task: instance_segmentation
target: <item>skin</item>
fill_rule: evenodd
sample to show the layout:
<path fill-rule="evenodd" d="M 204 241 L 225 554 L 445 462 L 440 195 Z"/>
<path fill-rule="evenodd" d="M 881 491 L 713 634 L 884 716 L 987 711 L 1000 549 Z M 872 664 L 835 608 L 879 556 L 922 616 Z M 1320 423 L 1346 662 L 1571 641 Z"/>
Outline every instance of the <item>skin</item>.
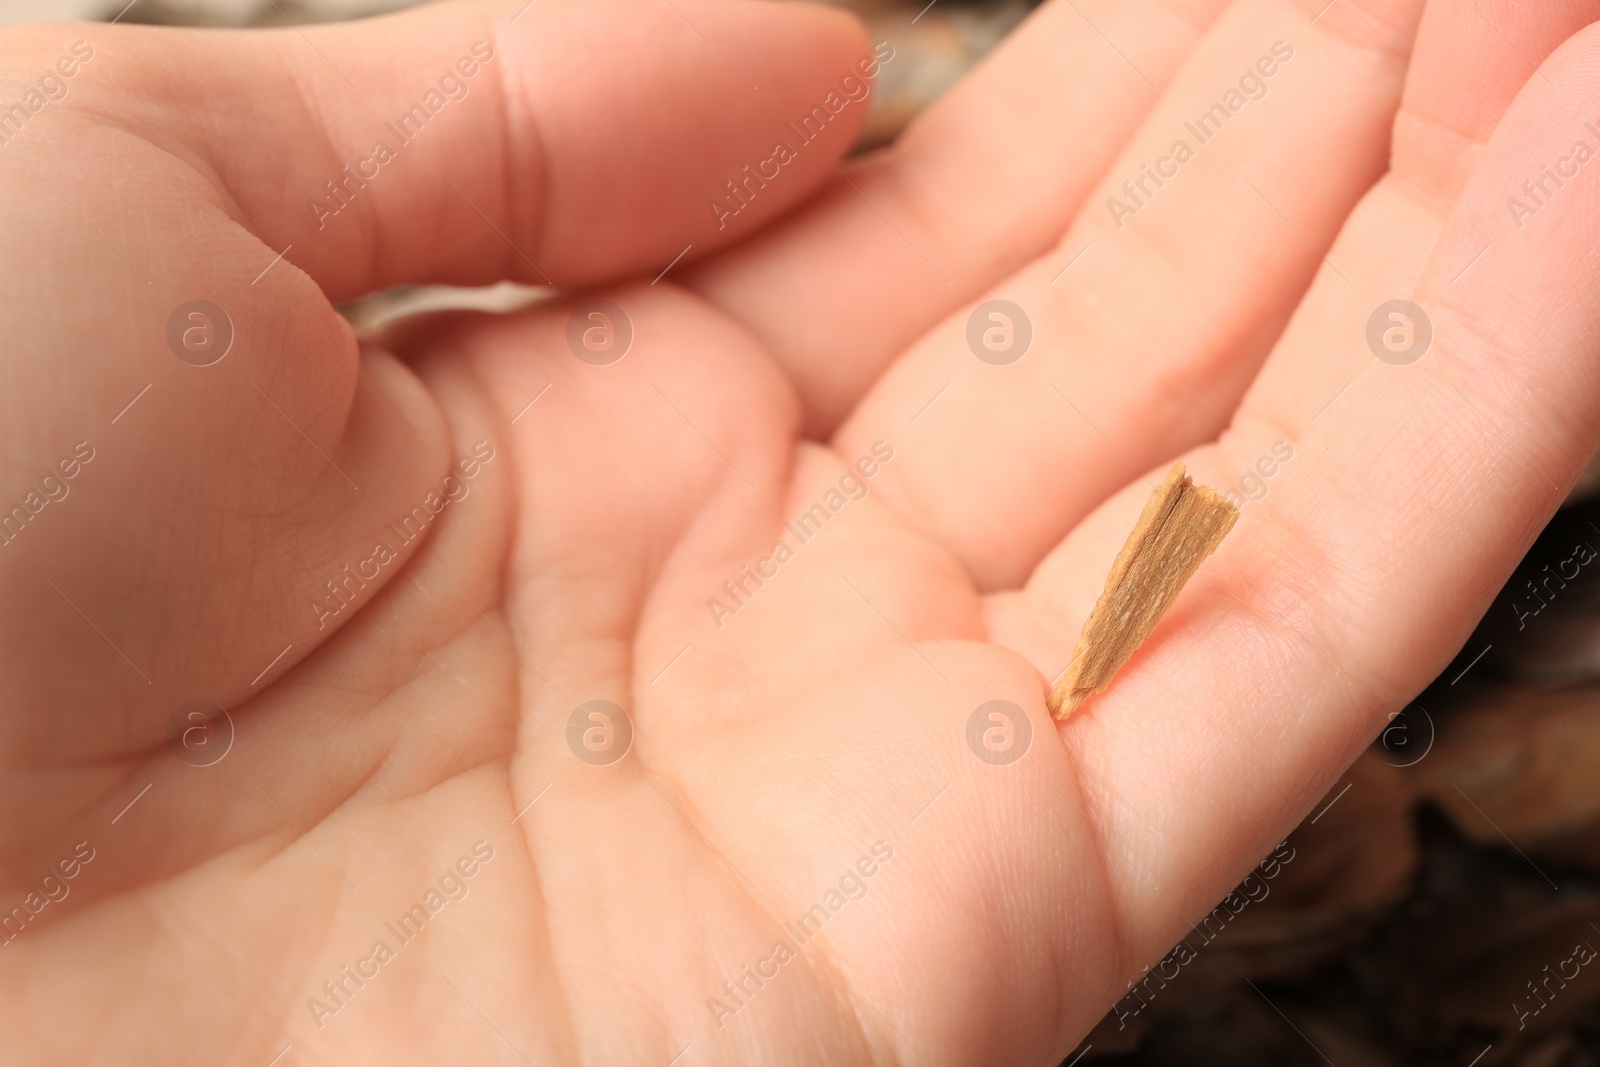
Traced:
<path fill-rule="evenodd" d="M 52 25 L 0 36 L 1 101 L 21 98 L 80 39 L 94 53 L 0 151 L 8 291 L 0 443 L 7 508 L 84 441 L 94 456 L 1 550 L 0 907 L 61 893 L 0 944 L 0 1031 L 29 1064 L 567 1063 L 1058 1063 L 1124 991 L 1293 827 L 1400 706 L 1450 659 L 1600 440 L 1600 378 L 1593 358 L 1600 215 L 1587 168 L 1518 220 L 1506 200 L 1569 151 L 1600 104 L 1600 1 L 1406 0 L 1050 2 L 888 151 L 837 170 L 865 108 L 853 102 L 721 228 L 706 202 L 872 50 L 847 16 L 785 4 L 446 4 L 362 25 L 242 35 Z M 1293 450 L 1114 685 L 1061 725 L 1043 707 L 1120 544 L 1164 464 L 1181 456 L 1198 481 L 1228 489 L 1283 441 Z M 453 313 L 358 342 L 331 304 L 401 282 L 487 283 L 506 277 L 584 292 L 503 317 Z M 1119 228 L 1106 203 L 1281 39 L 1293 49 L 1265 87 Z M 338 213 L 320 217 L 307 203 L 481 39 L 494 56 Z M 1408 366 L 1378 361 L 1364 340 L 1374 307 L 1401 296 L 1427 309 L 1432 347 Z M 997 297 L 1025 308 L 1034 341 L 1010 366 L 980 362 L 965 342 L 971 309 Z M 176 359 L 165 333 L 176 308 L 198 298 L 222 307 L 235 333 L 226 357 L 204 368 Z M 577 359 L 566 338 L 578 299 L 622 306 L 634 333 L 625 357 L 602 367 Z M 454 471 L 425 535 L 403 545 L 390 527 Z M 381 541 L 395 552 L 340 602 L 325 593 Z M 783 527 L 832 493 L 842 502 L 810 540 Z M 425 927 L 403 942 L 387 927 L 434 890 Z M 229 710 L 191 735 L 178 711 L 199 698 Z M 821 903 L 826 919 L 803 943 L 785 927 Z M 578 711 L 595 699 L 627 709 L 609 722 Z"/>

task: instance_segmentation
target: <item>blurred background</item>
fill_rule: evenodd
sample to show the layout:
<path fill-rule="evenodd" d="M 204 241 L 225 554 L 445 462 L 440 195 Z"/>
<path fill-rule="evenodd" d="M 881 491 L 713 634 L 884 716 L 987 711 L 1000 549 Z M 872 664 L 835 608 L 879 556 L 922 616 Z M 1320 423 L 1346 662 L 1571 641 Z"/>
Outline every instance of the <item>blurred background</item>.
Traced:
<path fill-rule="evenodd" d="M 1452 665 L 1414 703 L 1396 708 L 1388 729 L 1292 834 L 1286 847 L 1212 913 L 1117 1006 L 1066 1062 L 1075 1065 L 1282 1065 L 1286 1067 L 1600 1067 L 1600 931 L 1600 559 L 1600 535 L 1600 470 L 1591 467 Z M 898 53 L 877 84 L 861 151 L 884 145 L 1027 15 L 1028 0 L 836 0 L 860 13 Z M 409 6 L 410 0 L 3 0 L 0 25 L 48 20 L 93 19 L 163 25 L 278 27 L 369 16 Z M 377 295 L 344 310 L 360 327 L 441 303 L 508 306 L 526 297 L 497 286 L 491 296 L 418 288 Z"/>

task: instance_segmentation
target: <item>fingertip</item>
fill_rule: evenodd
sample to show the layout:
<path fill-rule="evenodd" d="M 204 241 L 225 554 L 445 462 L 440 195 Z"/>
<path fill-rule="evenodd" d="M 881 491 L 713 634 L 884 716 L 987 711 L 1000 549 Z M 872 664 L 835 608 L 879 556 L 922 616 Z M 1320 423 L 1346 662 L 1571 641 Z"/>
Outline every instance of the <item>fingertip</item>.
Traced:
<path fill-rule="evenodd" d="M 750 131 L 741 154 L 732 160 L 731 173 L 719 173 L 697 206 L 703 219 L 702 239 L 687 260 L 737 240 L 784 213 L 821 183 L 856 144 L 876 91 L 873 82 L 882 64 L 864 22 L 851 11 L 823 4 L 785 0 L 673 0 L 680 13 L 715 42 L 725 64 L 737 70 L 742 82 L 724 96 L 723 119 L 732 131 Z"/>
<path fill-rule="evenodd" d="M 799 0 L 747 0 L 742 6 L 758 7 L 782 13 L 777 16 L 792 21 L 796 32 L 811 34 L 817 48 L 831 50 L 830 57 L 847 62 L 871 48 L 871 39 L 865 21 L 854 11 L 829 4 Z"/>

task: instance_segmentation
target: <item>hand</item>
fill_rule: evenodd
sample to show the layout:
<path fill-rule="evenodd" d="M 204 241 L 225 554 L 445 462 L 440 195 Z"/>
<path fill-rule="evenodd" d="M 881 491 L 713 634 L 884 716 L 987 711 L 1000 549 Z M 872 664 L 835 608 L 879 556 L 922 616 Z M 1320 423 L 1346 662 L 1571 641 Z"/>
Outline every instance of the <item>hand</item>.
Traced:
<path fill-rule="evenodd" d="M 1599 440 L 1600 386 L 1589 355 L 1600 230 L 1589 166 L 1600 5 L 1435 2 L 1048 4 L 889 151 L 833 173 L 865 110 L 848 88 L 873 44 L 836 13 L 709 0 L 574 4 L 445 5 L 370 24 L 250 36 L 57 26 L 6 35 L 7 99 L 54 98 L 7 127 L 5 493 L 3 634 L 5 790 L 0 980 L 6 1055 L 30 1063 L 997 1063 L 1056 1062 L 1154 961 L 1302 816 L 1401 702 L 1446 663 Z M 1043 704 L 1159 467 L 1180 455 L 1200 480 L 1246 500 L 1240 523 L 1110 689 L 1057 726 Z M 360 345 L 329 303 L 406 281 L 478 284 L 508 277 L 577 291 L 510 317 L 437 316 Z M 831 92 L 847 103 L 765 183 L 708 207 Z"/>

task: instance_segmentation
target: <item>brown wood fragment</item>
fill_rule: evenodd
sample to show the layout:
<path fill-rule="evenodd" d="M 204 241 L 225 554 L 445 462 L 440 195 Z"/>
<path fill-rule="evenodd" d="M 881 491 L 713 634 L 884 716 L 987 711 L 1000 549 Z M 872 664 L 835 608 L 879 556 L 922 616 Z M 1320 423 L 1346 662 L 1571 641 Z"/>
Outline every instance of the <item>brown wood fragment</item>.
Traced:
<path fill-rule="evenodd" d="M 1103 690 L 1155 627 L 1202 561 L 1216 548 L 1237 520 L 1238 510 L 1215 490 L 1193 484 L 1181 462 L 1174 464 L 1146 504 L 1139 519 L 1112 565 L 1105 587 L 1084 626 L 1072 662 L 1051 693 L 1047 704 L 1055 718 L 1066 719 L 1091 693 Z"/>

